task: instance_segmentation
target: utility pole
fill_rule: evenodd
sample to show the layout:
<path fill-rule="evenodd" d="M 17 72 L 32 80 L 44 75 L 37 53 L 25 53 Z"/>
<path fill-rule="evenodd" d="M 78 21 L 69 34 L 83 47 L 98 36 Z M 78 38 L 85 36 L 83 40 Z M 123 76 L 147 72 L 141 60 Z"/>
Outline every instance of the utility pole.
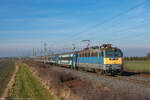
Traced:
<path fill-rule="evenodd" d="M 42 56 L 42 50 L 40 50 L 40 56 Z"/>
<path fill-rule="evenodd" d="M 49 46 L 48 51 L 48 55 L 49 55 L 53 54 L 51 52 L 51 48 Z"/>
<path fill-rule="evenodd" d="M 35 55 L 35 49 L 33 47 L 33 58 Z"/>
<path fill-rule="evenodd" d="M 44 43 L 44 64 L 46 64 L 47 56 L 46 57 L 47 51 L 47 45 L 45 41 Z"/>
<path fill-rule="evenodd" d="M 72 49 L 74 53 L 76 50 L 76 46 L 74 42 L 72 45 Z"/>
<path fill-rule="evenodd" d="M 36 55 L 36 51 L 34 47 L 33 49 L 33 57 L 37 56 Z"/>
<path fill-rule="evenodd" d="M 35 52 L 34 56 L 36 57 L 36 48 L 35 50 L 34 54 Z"/>

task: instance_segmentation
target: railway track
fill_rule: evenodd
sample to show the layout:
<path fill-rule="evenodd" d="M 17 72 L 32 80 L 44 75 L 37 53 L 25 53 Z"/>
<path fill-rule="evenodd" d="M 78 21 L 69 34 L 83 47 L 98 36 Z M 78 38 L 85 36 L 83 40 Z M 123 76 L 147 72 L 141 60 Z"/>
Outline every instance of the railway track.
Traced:
<path fill-rule="evenodd" d="M 58 67 L 60 68 L 56 67 L 52 67 L 55 69 L 53 70 L 62 71 L 66 73 L 70 73 L 80 78 L 82 78 L 90 81 L 94 83 L 95 84 L 100 84 L 101 86 L 109 88 L 111 91 L 111 89 L 115 89 L 122 90 L 128 93 L 129 94 L 137 94 L 137 92 L 142 95 L 150 97 L 150 81 L 145 79 L 138 79 L 134 76 L 111 76 L 101 75 L 94 73 L 87 72 L 83 71 L 73 70 L 66 68 Z M 150 77 L 149 78 L 150 80 Z"/>
<path fill-rule="evenodd" d="M 133 78 L 129 78 L 129 75 L 128 77 L 124 76 L 118 76 L 116 77 L 112 77 L 112 78 L 120 80 L 127 81 L 139 84 L 144 84 L 142 85 L 150 86 L 150 81 L 146 80 L 148 81 L 140 79 L 136 79 L 136 76 L 135 78 L 131 77 Z"/>
<path fill-rule="evenodd" d="M 141 75 L 143 76 L 139 75 L 134 74 L 136 75 L 126 76 L 119 76 L 117 75 L 115 76 L 101 75 L 97 73 L 89 72 L 81 70 L 75 70 L 68 68 L 66 68 L 62 67 L 66 70 L 70 70 L 77 71 L 88 74 L 93 75 L 97 75 L 95 76 L 101 77 L 102 76 L 103 77 L 115 79 L 119 80 L 126 81 L 134 83 L 141 84 L 146 86 L 150 86 L 150 76 L 148 77 L 147 73 L 146 75 L 144 74 Z"/>
<path fill-rule="evenodd" d="M 139 76 L 133 76 L 135 75 L 131 76 L 112 76 L 100 75 L 103 76 L 115 79 L 119 80 L 126 81 L 130 82 L 144 85 L 149 86 L 150 86 L 150 78 L 150 77 L 148 77 L 144 78 L 146 77 L 141 76 L 143 77 Z M 140 79 L 137 78 L 141 77 L 140 78 Z M 97 74 L 96 72 L 95 74 Z M 147 78 L 148 78 L 149 78 L 148 80 Z"/>

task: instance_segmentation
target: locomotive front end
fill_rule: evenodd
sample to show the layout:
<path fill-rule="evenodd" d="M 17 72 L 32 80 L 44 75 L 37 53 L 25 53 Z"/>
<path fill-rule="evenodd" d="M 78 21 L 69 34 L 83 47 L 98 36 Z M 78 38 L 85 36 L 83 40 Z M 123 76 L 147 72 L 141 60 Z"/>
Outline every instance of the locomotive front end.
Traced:
<path fill-rule="evenodd" d="M 120 74 L 121 75 L 123 71 L 123 54 L 121 50 L 117 48 L 111 48 L 104 51 L 104 69 L 107 73 L 116 74 Z"/>

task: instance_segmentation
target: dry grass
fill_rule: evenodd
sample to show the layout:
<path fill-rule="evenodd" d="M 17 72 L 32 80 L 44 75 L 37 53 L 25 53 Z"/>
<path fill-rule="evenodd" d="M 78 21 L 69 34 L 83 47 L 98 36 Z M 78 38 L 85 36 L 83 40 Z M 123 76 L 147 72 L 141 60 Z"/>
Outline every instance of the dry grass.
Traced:
<path fill-rule="evenodd" d="M 112 89 L 105 87 L 103 87 L 99 84 L 94 84 L 86 80 L 76 77 L 70 73 L 66 73 L 58 71 L 54 71 L 51 67 L 51 66 L 46 65 L 39 63 L 31 61 L 25 61 L 24 63 L 28 64 L 30 66 L 37 71 L 39 77 L 46 82 L 47 86 L 51 89 L 49 90 L 53 90 L 55 94 L 66 100 L 149 100 L 150 98 L 150 97 L 146 96 L 143 96 L 140 92 L 140 91 L 135 94 L 129 94 L 128 91 L 125 91 L 121 89 Z"/>

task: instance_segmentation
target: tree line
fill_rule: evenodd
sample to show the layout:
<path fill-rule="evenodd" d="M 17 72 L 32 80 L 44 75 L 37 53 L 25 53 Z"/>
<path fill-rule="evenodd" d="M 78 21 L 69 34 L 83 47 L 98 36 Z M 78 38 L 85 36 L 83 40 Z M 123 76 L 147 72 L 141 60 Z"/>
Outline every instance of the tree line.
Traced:
<path fill-rule="evenodd" d="M 131 57 L 126 57 L 125 55 L 124 60 L 132 61 L 135 60 L 144 60 L 142 61 L 150 60 L 150 54 L 149 52 L 146 56 L 142 57 L 133 56 Z"/>

